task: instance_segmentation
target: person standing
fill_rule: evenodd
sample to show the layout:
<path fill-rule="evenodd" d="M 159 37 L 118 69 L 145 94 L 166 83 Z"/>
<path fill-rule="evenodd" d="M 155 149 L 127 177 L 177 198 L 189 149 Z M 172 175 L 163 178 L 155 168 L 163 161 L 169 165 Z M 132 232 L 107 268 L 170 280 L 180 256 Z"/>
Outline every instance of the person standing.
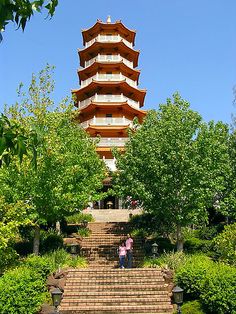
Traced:
<path fill-rule="evenodd" d="M 125 245 L 126 246 L 127 262 L 127 268 L 132 268 L 133 256 L 133 240 L 130 235 L 131 234 L 127 234 L 127 237 Z"/>
<path fill-rule="evenodd" d="M 125 268 L 124 266 L 126 254 L 126 249 L 125 242 L 122 242 L 120 246 L 119 247 L 119 260 L 120 268 L 123 268 L 121 269 Z"/>

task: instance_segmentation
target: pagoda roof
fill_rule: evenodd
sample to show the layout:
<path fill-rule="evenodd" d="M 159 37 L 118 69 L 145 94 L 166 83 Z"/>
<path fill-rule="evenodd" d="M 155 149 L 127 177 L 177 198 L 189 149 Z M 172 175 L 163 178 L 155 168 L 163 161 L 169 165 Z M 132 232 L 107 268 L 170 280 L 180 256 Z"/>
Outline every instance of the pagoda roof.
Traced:
<path fill-rule="evenodd" d="M 128 41 L 133 43 L 134 44 L 136 32 L 133 30 L 128 29 L 120 20 L 113 23 L 105 23 L 100 20 L 97 20 L 95 24 L 91 27 L 87 29 L 82 30 L 83 42 L 84 46 L 86 44 L 85 43 L 91 40 L 95 37 L 100 33 L 106 31 L 115 31 L 118 33 Z"/>
<path fill-rule="evenodd" d="M 80 59 L 80 66 L 84 67 L 86 61 L 98 55 L 98 53 L 116 53 L 118 52 L 124 57 L 130 61 L 133 62 L 135 68 L 138 64 L 138 60 L 139 54 L 140 52 L 129 47 L 121 40 L 122 41 L 114 42 L 100 42 L 96 41 L 91 45 L 83 49 L 78 49 L 78 51 Z"/>
<path fill-rule="evenodd" d="M 139 118 L 139 122 L 142 122 L 143 119 L 146 115 L 147 111 L 138 109 L 128 104 L 128 102 L 119 103 L 115 102 L 111 103 L 102 103 L 91 102 L 86 106 L 80 109 L 79 119 L 82 123 L 84 120 L 85 119 L 80 119 L 81 115 L 83 118 L 83 116 L 87 117 L 88 114 L 95 111 L 103 110 L 103 109 L 107 110 L 114 109 L 118 110 L 122 109 L 130 113 Z"/>
<path fill-rule="evenodd" d="M 81 85 L 81 80 L 85 80 L 92 76 L 98 72 L 104 69 L 105 71 L 109 70 L 116 71 L 120 70 L 122 73 L 126 74 L 127 77 L 138 82 L 140 73 L 140 70 L 130 68 L 130 67 L 125 64 L 121 61 L 116 62 L 114 61 L 107 63 L 109 62 L 100 62 L 96 61 L 89 66 L 85 68 L 82 68 L 77 70 Z"/>
<path fill-rule="evenodd" d="M 106 90 L 111 87 L 117 91 L 117 92 L 121 91 L 130 98 L 140 102 L 140 107 L 142 107 L 143 106 L 144 100 L 146 94 L 146 90 L 142 89 L 138 89 L 133 87 L 126 82 L 125 80 L 121 81 L 98 81 L 92 80 L 92 82 L 84 87 L 79 89 L 72 90 L 72 94 L 75 94 L 77 98 L 77 101 L 81 101 L 95 94 L 95 93 L 105 89 Z"/>

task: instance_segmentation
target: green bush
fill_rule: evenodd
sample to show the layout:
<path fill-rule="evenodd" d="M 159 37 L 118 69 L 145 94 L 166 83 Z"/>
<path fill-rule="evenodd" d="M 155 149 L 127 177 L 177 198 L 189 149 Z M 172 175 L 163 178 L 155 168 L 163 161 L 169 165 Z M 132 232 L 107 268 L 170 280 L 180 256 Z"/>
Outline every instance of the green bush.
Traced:
<path fill-rule="evenodd" d="M 207 310 L 207 313 L 218 314 L 236 314 L 236 268 L 225 265 L 221 263 L 215 263 L 215 266 L 210 269 L 206 274 L 203 286 L 200 294 L 200 298 L 204 306 Z"/>
<path fill-rule="evenodd" d="M 7 271 L 0 279 L 0 314 L 37 314 L 42 304 L 48 297 L 45 282 L 49 274 L 55 271 L 60 267 L 86 267 L 87 264 L 85 258 L 80 257 L 74 258 L 64 250 L 61 249 L 47 254 L 41 257 L 39 256 L 32 255 L 26 258 L 21 262 L 20 266 L 13 270 Z"/>
<path fill-rule="evenodd" d="M 94 219 L 92 215 L 91 214 L 87 214 L 79 212 L 80 213 L 77 213 L 67 217 L 66 218 L 67 223 L 72 224 L 79 224 L 83 222 L 84 221 L 90 222 L 94 221 Z"/>
<path fill-rule="evenodd" d="M 13 270 L 9 271 L 3 275 L 0 279 L 0 314 L 33 314 L 37 313 L 46 298 L 47 292 L 46 294 L 45 280 L 38 272 L 33 269 L 24 267 L 20 267 Z"/>
<path fill-rule="evenodd" d="M 4 271 L 10 267 L 14 266 L 18 261 L 19 256 L 16 251 L 13 248 L 9 247 L 5 248 L 7 249 L 1 249 L 0 252 L 0 274 L 4 272 Z"/>
<path fill-rule="evenodd" d="M 220 233 L 215 239 L 214 238 L 213 245 L 216 255 L 216 257 L 225 262 L 236 265 L 236 223 L 224 227 L 224 232 Z"/>
<path fill-rule="evenodd" d="M 39 256 L 31 255 L 21 262 L 22 267 L 27 267 L 25 268 L 31 269 L 38 273 L 41 277 L 46 278 L 51 273 L 58 267 L 54 262 L 52 258 L 48 255 L 49 256 Z"/>
<path fill-rule="evenodd" d="M 187 256 L 185 262 L 177 268 L 175 275 L 175 281 L 184 289 L 185 295 L 185 299 L 189 300 L 200 299 L 207 313 L 216 314 L 236 314 L 236 301 L 235 297 L 236 293 L 236 268 L 222 263 L 216 263 L 206 256 L 202 254 Z"/>
<path fill-rule="evenodd" d="M 203 311 L 201 303 L 197 300 L 193 301 L 191 301 L 184 303 L 182 307 L 181 308 L 182 310 L 182 314 L 205 314 L 205 312 Z"/>
<path fill-rule="evenodd" d="M 214 266 L 214 262 L 208 257 L 202 254 L 187 256 L 184 264 L 180 265 L 177 269 L 175 279 L 182 288 L 183 288 L 188 299 L 195 299 L 199 298 L 202 289 L 204 285 L 207 272 Z"/>
<path fill-rule="evenodd" d="M 203 240 L 198 238 L 192 237 L 194 238 L 189 238 L 189 239 L 185 241 L 184 245 L 184 249 L 188 251 L 186 252 L 192 253 L 197 252 L 197 251 L 206 253 L 210 251 L 212 248 L 212 241 L 210 240 Z"/>

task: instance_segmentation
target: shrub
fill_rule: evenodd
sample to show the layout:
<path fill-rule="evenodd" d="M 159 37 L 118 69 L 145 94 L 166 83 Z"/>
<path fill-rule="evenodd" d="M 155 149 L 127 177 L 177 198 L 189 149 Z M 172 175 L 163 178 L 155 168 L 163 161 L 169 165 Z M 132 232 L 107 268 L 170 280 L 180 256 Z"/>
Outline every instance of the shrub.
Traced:
<path fill-rule="evenodd" d="M 9 247 L 5 248 L 7 249 L 1 249 L 0 252 L 0 274 L 2 273 L 8 268 L 16 264 L 18 260 L 18 256 L 19 257 L 17 253 L 13 248 Z"/>
<path fill-rule="evenodd" d="M 80 213 L 77 213 L 67 217 L 66 218 L 67 223 L 72 224 L 79 224 L 86 220 L 87 222 L 91 222 L 95 220 L 94 219 L 92 215 L 91 214 L 87 214 L 79 212 Z"/>
<path fill-rule="evenodd" d="M 193 253 L 198 251 L 206 253 L 210 251 L 212 248 L 212 241 L 210 240 L 203 240 L 198 238 L 192 237 L 194 238 L 190 238 L 184 242 L 184 247 L 189 253 Z"/>
<path fill-rule="evenodd" d="M 182 288 L 183 288 L 188 299 L 195 299 L 199 298 L 200 294 L 205 282 L 206 273 L 214 266 L 214 262 L 208 257 L 202 254 L 197 254 L 199 255 L 186 256 L 185 262 L 183 265 L 179 265 L 177 269 L 175 279 Z"/>
<path fill-rule="evenodd" d="M 182 312 L 184 314 L 205 314 L 205 312 L 203 311 L 201 303 L 197 300 L 193 301 L 191 301 L 184 303 L 182 307 L 181 306 Z"/>
<path fill-rule="evenodd" d="M 22 266 L 33 270 L 39 274 L 42 278 L 47 278 L 47 276 L 55 270 L 59 266 L 56 266 L 53 260 L 50 256 L 40 256 L 30 255 L 32 256 L 28 256 L 25 260 L 23 260 L 21 264 Z"/>
<path fill-rule="evenodd" d="M 207 310 L 207 313 L 218 314 L 236 314 L 236 268 L 225 265 L 221 263 L 215 263 L 214 267 L 213 267 L 207 272 L 200 296 L 202 302 Z"/>
<path fill-rule="evenodd" d="M 41 276 L 33 269 L 24 267 L 20 267 L 8 272 L 3 275 L 0 279 L 0 314 L 35 314 L 40 308 L 42 304 L 46 298 L 45 279 Z"/>
<path fill-rule="evenodd" d="M 224 227 L 224 232 L 221 233 L 214 239 L 213 244 L 214 249 L 216 253 L 216 256 L 221 260 L 227 262 L 227 263 L 236 265 L 236 223 Z"/>

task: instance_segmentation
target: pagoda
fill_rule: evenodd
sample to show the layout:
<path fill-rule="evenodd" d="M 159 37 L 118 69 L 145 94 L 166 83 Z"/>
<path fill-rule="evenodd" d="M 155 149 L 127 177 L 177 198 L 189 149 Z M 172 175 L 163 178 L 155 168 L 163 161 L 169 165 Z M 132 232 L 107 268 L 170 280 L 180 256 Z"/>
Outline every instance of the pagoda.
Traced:
<path fill-rule="evenodd" d="M 141 124 L 147 112 L 139 108 L 143 108 L 146 91 L 138 88 L 140 71 L 136 69 L 138 63 L 139 51 L 134 49 L 134 45 L 136 32 L 127 28 L 120 20 L 112 23 L 109 16 L 105 23 L 99 20 L 90 28 L 82 31 L 84 49 L 78 49 L 81 67 L 78 71 L 78 75 L 81 88 L 71 91 L 75 100 L 75 105 L 79 111 L 79 122 L 84 129 L 89 133 L 92 138 L 99 138 L 96 150 L 111 171 L 115 171 L 115 160 L 112 154 L 112 148 L 117 147 L 122 151 L 128 138 L 127 130 L 133 126 L 133 119 L 136 117 Z M 116 200 L 115 208 L 121 207 Z"/>

